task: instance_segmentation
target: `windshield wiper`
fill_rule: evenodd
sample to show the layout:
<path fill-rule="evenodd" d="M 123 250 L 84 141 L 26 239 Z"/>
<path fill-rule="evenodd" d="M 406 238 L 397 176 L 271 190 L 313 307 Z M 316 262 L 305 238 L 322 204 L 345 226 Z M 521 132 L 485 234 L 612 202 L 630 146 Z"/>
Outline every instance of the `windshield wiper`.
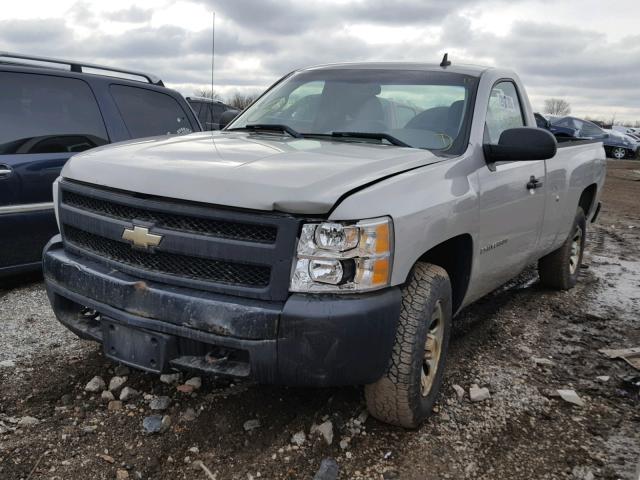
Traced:
<path fill-rule="evenodd" d="M 331 133 L 331 137 L 356 138 L 371 139 L 382 140 L 386 140 L 391 144 L 397 146 L 406 147 L 410 147 L 412 146 L 391 135 L 386 133 L 357 132 L 339 131 L 335 131 Z"/>
<path fill-rule="evenodd" d="M 295 138 L 304 138 L 303 135 L 287 125 L 281 124 L 248 124 L 243 127 L 233 128 L 228 129 L 228 131 L 239 130 L 263 131 L 268 132 L 281 132 L 286 133 Z"/>

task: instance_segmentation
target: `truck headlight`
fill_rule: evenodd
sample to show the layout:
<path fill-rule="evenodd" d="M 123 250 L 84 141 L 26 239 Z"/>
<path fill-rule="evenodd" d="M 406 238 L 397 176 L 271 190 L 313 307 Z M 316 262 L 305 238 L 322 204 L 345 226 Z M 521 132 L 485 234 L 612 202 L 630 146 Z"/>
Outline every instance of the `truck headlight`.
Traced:
<path fill-rule="evenodd" d="M 389 216 L 357 222 L 329 222 L 304 224 L 298 244 L 296 258 L 290 286 L 291 292 L 344 292 L 373 290 L 389 286 L 391 275 L 393 248 L 393 225 Z"/>

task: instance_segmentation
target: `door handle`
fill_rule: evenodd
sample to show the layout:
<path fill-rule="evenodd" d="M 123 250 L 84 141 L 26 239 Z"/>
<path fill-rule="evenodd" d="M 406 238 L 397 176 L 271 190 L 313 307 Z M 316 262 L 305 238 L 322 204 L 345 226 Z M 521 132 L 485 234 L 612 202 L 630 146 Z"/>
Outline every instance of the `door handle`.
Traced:
<path fill-rule="evenodd" d="M 529 181 L 526 185 L 527 189 L 532 190 L 530 189 L 535 189 L 539 188 L 543 186 L 543 182 L 542 182 L 532 175 L 529 180 Z"/>
<path fill-rule="evenodd" d="M 12 168 L 7 165 L 1 164 L 0 165 L 0 178 L 2 178 L 11 175 L 13 172 Z"/>

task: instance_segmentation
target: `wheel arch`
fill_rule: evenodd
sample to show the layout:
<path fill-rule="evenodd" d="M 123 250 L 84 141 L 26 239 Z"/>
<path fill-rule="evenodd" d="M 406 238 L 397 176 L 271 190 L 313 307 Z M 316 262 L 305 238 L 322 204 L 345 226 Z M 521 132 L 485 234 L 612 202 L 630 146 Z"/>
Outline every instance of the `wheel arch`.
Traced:
<path fill-rule="evenodd" d="M 582 208 L 585 214 L 586 218 L 590 218 L 590 215 L 595 205 L 595 201 L 597 197 L 597 183 L 592 183 L 583 190 L 579 199 L 578 206 Z"/>
<path fill-rule="evenodd" d="M 451 282 L 452 294 L 452 312 L 455 314 L 461 306 L 465 297 L 470 283 L 473 255 L 473 240 L 471 234 L 461 234 L 448 239 L 431 248 L 420 256 L 416 263 L 421 262 L 430 263 L 442 267 L 447 273 Z M 409 281 L 414 270 L 412 269 L 406 281 Z"/>

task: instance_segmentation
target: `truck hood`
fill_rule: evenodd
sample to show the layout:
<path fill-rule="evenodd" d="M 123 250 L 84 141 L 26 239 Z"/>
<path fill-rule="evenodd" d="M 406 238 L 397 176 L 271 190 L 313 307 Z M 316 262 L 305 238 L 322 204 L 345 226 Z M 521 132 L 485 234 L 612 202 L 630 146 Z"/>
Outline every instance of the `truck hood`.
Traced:
<path fill-rule="evenodd" d="M 349 191 L 383 178 L 417 167 L 436 162 L 441 159 L 428 151 L 384 145 L 310 139 L 299 139 L 278 135 L 242 132 L 203 132 L 179 137 L 156 137 L 105 146 L 72 157 L 66 164 L 62 172 L 64 178 L 112 188 L 157 196 L 243 208 L 309 214 L 320 214 L 328 212 L 339 198 Z"/>

